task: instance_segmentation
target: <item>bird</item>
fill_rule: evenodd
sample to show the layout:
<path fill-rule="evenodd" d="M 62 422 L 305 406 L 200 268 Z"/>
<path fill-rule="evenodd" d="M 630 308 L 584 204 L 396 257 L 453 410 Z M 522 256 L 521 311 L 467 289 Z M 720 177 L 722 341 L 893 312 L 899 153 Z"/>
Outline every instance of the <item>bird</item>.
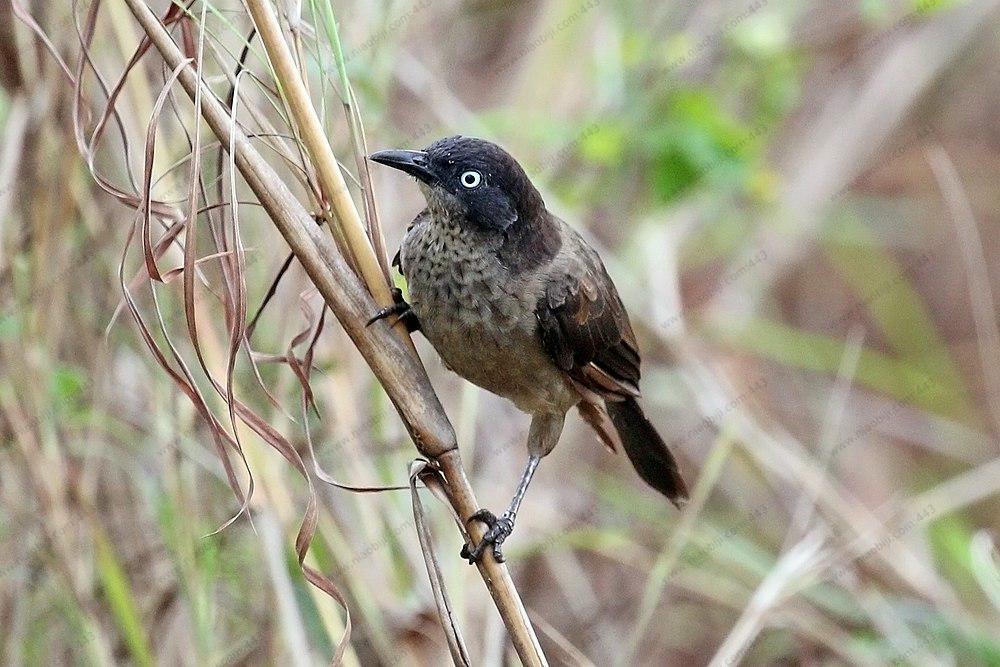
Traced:
<path fill-rule="evenodd" d="M 448 369 L 484 389 L 512 401 L 517 408 L 531 416 L 527 439 L 528 460 L 508 509 L 500 517 L 482 508 L 468 519 L 484 522 L 488 529 L 479 544 L 465 544 L 460 555 L 475 564 L 490 547 L 495 561 L 504 562 L 502 545 L 513 530 L 516 516 L 540 461 L 555 448 L 563 429 L 566 415 L 574 406 L 610 451 L 624 450 L 641 479 L 680 508 L 689 495 L 674 455 L 639 406 L 640 354 L 627 313 L 615 285 L 596 251 L 572 227 L 550 212 L 522 166 L 504 149 L 488 140 L 458 135 L 437 140 L 422 150 L 381 150 L 370 155 L 370 160 L 414 176 L 427 204 L 408 227 L 392 263 L 404 276 L 409 298 L 393 288 L 394 304 L 375 313 L 367 326 L 390 317 L 425 336 Z"/>

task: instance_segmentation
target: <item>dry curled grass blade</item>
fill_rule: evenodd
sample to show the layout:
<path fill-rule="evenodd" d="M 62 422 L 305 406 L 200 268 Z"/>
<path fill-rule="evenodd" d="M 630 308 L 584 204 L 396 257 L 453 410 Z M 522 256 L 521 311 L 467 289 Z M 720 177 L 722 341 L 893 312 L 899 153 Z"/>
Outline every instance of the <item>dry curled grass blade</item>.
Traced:
<path fill-rule="evenodd" d="M 68 81 L 75 84 L 76 80 L 69 67 L 63 59 L 58 49 L 52 42 L 48 35 L 34 19 L 24 8 L 19 0 L 11 0 L 12 5 L 15 16 L 32 30 L 58 65 Z"/>
<path fill-rule="evenodd" d="M 439 471 L 432 468 L 425 460 L 417 460 L 410 464 L 409 478 L 412 508 L 419 541 L 439 616 L 454 664 L 463 667 L 468 667 L 471 663 L 463 638 L 455 620 L 447 593 L 443 576 L 433 544 L 433 538 L 417 488 L 417 480 L 422 479 L 427 487 L 436 489 L 437 493 L 446 496 L 443 490 Z"/>
<path fill-rule="evenodd" d="M 119 280 L 126 306 L 139 330 L 141 337 L 153 355 L 154 359 L 188 398 L 207 424 L 230 487 L 241 503 L 241 511 L 222 526 L 223 528 L 235 520 L 247 505 L 250 496 L 244 494 L 224 446 L 228 445 L 235 447 L 235 442 L 229 435 L 215 417 L 186 367 L 182 364 L 179 372 L 170 363 L 154 338 L 139 309 L 124 278 L 124 268 L 128 249 L 135 233 L 136 225 L 131 225 L 119 267 Z"/>
<path fill-rule="evenodd" d="M 139 213 L 141 230 L 144 237 L 142 241 L 143 258 L 149 275 L 149 287 L 161 333 L 175 361 L 183 373 L 183 381 L 180 376 L 172 372 L 172 376 L 190 396 L 197 396 L 199 410 L 210 414 L 209 425 L 211 430 L 216 431 L 215 440 L 231 486 L 241 502 L 240 510 L 215 531 L 217 532 L 230 525 L 246 511 L 253 494 L 254 480 L 234 426 L 233 435 L 228 436 L 211 413 L 182 357 L 171 340 L 161 314 L 153 281 L 162 282 L 152 252 L 152 245 L 148 237 L 151 199 L 150 191 L 153 159 L 155 154 L 156 127 L 170 88 L 190 60 L 186 60 L 174 68 L 164 85 L 154 105 L 147 133 L 145 151 L 144 190 L 140 197 L 143 205 Z M 248 475 L 248 492 L 243 495 L 236 480 L 235 473 L 221 445 L 223 438 L 228 442 L 241 458 Z M 134 319 L 143 331 L 148 345 L 153 342 L 154 352 L 166 369 L 166 360 L 156 346 L 128 289 L 123 282 L 123 291 Z M 122 278 L 128 247 L 135 229 L 134 225 L 129 234 L 119 271 Z"/>
<path fill-rule="evenodd" d="M 193 403 L 207 422 L 231 487 L 241 503 L 240 510 L 213 533 L 225 529 L 247 510 L 253 493 L 254 480 L 243 453 L 236 424 L 238 418 L 279 453 L 308 481 L 309 503 L 296 538 L 295 546 L 300 566 L 307 580 L 339 603 L 347 613 L 346 630 L 335 651 L 335 661 L 340 661 L 350 640 L 351 623 L 345 600 L 331 580 L 303 562 L 316 529 L 318 505 L 315 490 L 304 463 L 291 443 L 234 395 L 235 356 L 245 339 L 246 295 L 244 254 L 239 227 L 238 204 L 235 187 L 235 170 L 230 170 L 231 207 L 233 211 L 231 237 L 235 247 L 230 249 L 223 241 L 223 250 L 207 257 L 216 258 L 229 267 L 232 280 L 223 296 L 230 336 L 229 341 L 225 387 L 210 374 L 199 344 L 194 291 L 195 266 L 207 258 L 197 258 L 196 222 L 201 209 L 198 205 L 200 169 L 200 133 L 196 130 L 192 148 L 190 197 L 186 219 L 177 221 L 154 243 L 152 236 L 152 219 L 155 213 L 152 189 L 157 124 L 172 86 L 182 70 L 192 62 L 189 57 L 175 65 L 155 102 L 146 135 L 143 178 L 139 196 L 121 198 L 128 203 L 139 202 L 137 221 L 130 228 L 119 268 L 119 275 L 125 303 L 155 359 Z M 154 284 L 179 273 L 184 275 L 185 313 L 191 339 L 200 363 L 213 387 L 226 403 L 229 411 L 232 435 L 226 431 L 212 413 L 178 350 L 172 343 L 160 310 Z M 171 364 L 147 324 L 124 278 L 128 250 L 138 230 L 145 272 L 135 277 L 148 280 L 161 335 L 177 367 Z M 166 273 L 160 271 L 157 260 L 182 231 L 186 231 L 183 266 Z M 247 494 L 243 493 L 225 450 L 225 444 L 235 450 L 244 462 L 249 478 Z M 136 57 L 129 65 L 130 70 L 139 61 Z M 195 101 L 196 110 L 201 104 L 200 95 Z M 105 114 L 114 112 L 113 104 Z"/>
<path fill-rule="evenodd" d="M 374 486 L 349 484 L 338 481 L 334 478 L 321 467 L 316 456 L 310 428 L 308 422 L 308 405 L 303 394 L 302 409 L 302 418 L 309 456 L 313 463 L 313 472 L 320 480 L 329 485 L 339 489 L 355 493 L 378 493 L 386 491 L 405 490 L 410 486 Z M 305 365 L 308 373 L 309 366 Z"/>
<path fill-rule="evenodd" d="M 70 75 L 74 93 L 72 111 L 73 128 L 78 150 L 83 157 L 93 179 L 100 188 L 120 202 L 133 209 L 140 209 L 144 203 L 136 188 L 135 181 L 127 167 L 132 185 L 132 192 L 120 188 L 100 173 L 95 164 L 96 156 L 95 143 L 99 141 L 108 114 L 115 114 L 122 137 L 124 151 L 127 157 L 130 153 L 129 142 L 123 123 L 117 113 L 114 103 L 126 78 L 138 63 L 142 54 L 149 48 L 141 43 L 126 66 L 115 89 L 109 91 L 101 75 L 94 65 L 89 53 L 95 30 L 99 0 L 95 0 L 90 7 L 85 24 L 82 29 L 78 26 L 81 54 L 76 70 L 76 76 Z M 108 101 L 108 106 L 95 128 L 90 141 L 86 139 L 84 113 L 88 108 L 83 88 L 84 74 L 88 71 L 95 76 Z M 180 212 L 174 207 L 166 203 L 151 199 L 144 205 L 163 219 L 176 220 L 182 219 Z"/>
<path fill-rule="evenodd" d="M 264 295 L 258 308 L 247 327 L 247 335 L 248 339 L 252 337 L 257 325 L 267 306 L 276 293 L 280 282 L 290 267 L 294 259 L 294 254 L 289 253 L 284 260 L 276 273 Z"/>

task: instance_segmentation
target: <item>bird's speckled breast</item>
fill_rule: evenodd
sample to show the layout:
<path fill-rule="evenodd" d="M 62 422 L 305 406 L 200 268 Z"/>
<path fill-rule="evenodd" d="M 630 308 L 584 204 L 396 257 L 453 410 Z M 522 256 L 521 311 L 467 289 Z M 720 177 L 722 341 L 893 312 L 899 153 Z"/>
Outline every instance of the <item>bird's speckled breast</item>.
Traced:
<path fill-rule="evenodd" d="M 409 301 L 421 324 L 421 330 L 450 369 L 487 390 L 510 399 L 521 409 L 530 413 L 563 412 L 580 400 L 541 347 L 534 310 L 544 287 L 538 274 L 514 276 L 500 263 L 489 241 L 454 223 L 433 219 L 428 214 L 410 229 L 402 242 L 401 259 L 409 291 Z"/>

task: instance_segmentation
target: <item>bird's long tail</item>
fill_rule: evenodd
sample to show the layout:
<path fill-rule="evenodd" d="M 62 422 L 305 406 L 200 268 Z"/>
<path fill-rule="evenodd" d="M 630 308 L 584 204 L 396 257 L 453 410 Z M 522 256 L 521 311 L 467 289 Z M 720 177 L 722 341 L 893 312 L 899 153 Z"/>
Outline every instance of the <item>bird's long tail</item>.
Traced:
<path fill-rule="evenodd" d="M 623 401 L 607 401 L 606 405 L 607 411 L 620 437 L 624 449 L 635 469 L 644 481 L 667 497 L 675 506 L 680 507 L 688 498 L 688 491 L 685 483 L 680 474 L 676 460 L 663 440 L 649 421 L 634 398 L 629 398 Z"/>

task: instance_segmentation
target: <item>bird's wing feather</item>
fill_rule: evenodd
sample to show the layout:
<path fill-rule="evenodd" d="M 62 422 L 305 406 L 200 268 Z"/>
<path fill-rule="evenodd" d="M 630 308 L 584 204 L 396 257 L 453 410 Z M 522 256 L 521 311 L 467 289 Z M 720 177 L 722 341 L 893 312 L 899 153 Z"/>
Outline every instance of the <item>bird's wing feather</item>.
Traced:
<path fill-rule="evenodd" d="M 548 270 L 545 294 L 539 301 L 536 311 L 542 344 L 556 365 L 564 371 L 583 396 L 578 406 L 583 417 L 594 429 L 604 444 L 612 450 L 622 447 L 641 478 L 679 507 L 689 495 L 675 458 L 635 399 L 639 396 L 640 362 L 635 337 L 617 291 L 595 251 L 578 235 L 564 225 L 562 248 Z"/>
<path fill-rule="evenodd" d="M 535 309 L 543 346 L 556 365 L 567 373 L 574 382 L 604 398 L 615 400 L 639 396 L 640 362 L 635 339 L 626 312 L 614 285 L 595 251 L 573 231 L 565 226 L 562 256 L 552 263 L 545 292 Z"/>

